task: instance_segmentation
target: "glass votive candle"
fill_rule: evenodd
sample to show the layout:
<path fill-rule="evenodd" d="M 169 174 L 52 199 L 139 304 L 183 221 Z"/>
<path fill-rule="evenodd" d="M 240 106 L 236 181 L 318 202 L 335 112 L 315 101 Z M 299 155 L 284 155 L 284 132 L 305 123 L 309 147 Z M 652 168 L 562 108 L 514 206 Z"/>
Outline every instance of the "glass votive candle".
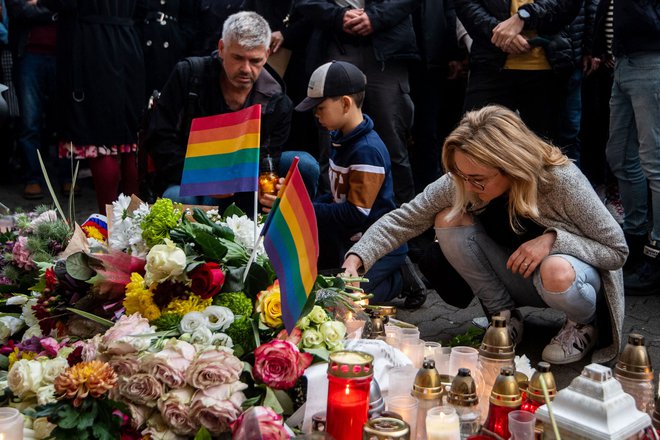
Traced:
<path fill-rule="evenodd" d="M 479 352 L 476 348 L 464 346 L 457 346 L 452 348 L 449 363 L 449 374 L 453 376 L 457 374 L 459 368 L 467 368 L 473 373 L 479 370 L 478 363 Z"/>
<path fill-rule="evenodd" d="M 430 440 L 460 440 L 460 428 L 459 417 L 454 407 L 447 405 L 431 408 L 427 413 L 426 421 L 427 439 Z"/>
<path fill-rule="evenodd" d="M 421 368 L 423 363 L 424 357 L 425 346 L 424 341 L 417 339 L 409 338 L 405 338 L 401 344 L 400 349 L 411 361 L 414 367 L 417 369 Z"/>
<path fill-rule="evenodd" d="M 385 329 L 386 343 L 391 346 L 395 348 L 399 348 L 399 332 L 400 328 L 397 326 L 389 324 L 385 324 L 384 329 Z"/>
<path fill-rule="evenodd" d="M 23 440 L 24 419 L 22 414 L 17 409 L 9 407 L 0 408 L 0 440 Z"/>
<path fill-rule="evenodd" d="M 424 344 L 425 348 L 424 349 L 424 360 L 434 360 L 435 362 L 435 355 L 436 351 L 440 349 L 442 347 L 440 343 L 439 342 L 429 341 L 425 341 Z"/>
<path fill-rule="evenodd" d="M 399 335 L 399 343 L 402 344 L 405 340 L 409 339 L 418 340 L 420 339 L 420 333 L 418 328 L 401 328 L 400 327 L 398 337 Z"/>
<path fill-rule="evenodd" d="M 536 418 L 534 414 L 530 412 L 522 410 L 515 410 L 508 413 L 509 431 L 511 435 L 510 440 L 534 440 L 535 436 L 535 426 Z"/>
<path fill-rule="evenodd" d="M 449 366 L 450 357 L 452 348 L 450 347 L 440 347 L 435 350 L 435 355 L 434 357 L 436 369 L 440 375 L 450 375 Z"/>
<path fill-rule="evenodd" d="M 418 371 L 414 366 L 403 366 L 399 367 L 393 367 L 388 374 L 389 383 L 387 395 L 389 396 L 402 395 L 410 395 L 412 391 L 415 378 Z"/>
<path fill-rule="evenodd" d="M 416 439 L 416 425 L 418 405 L 418 400 L 409 394 L 407 395 L 399 395 L 386 398 L 386 404 L 387 410 L 395 413 L 401 416 L 401 417 L 410 427 L 410 439 Z"/>

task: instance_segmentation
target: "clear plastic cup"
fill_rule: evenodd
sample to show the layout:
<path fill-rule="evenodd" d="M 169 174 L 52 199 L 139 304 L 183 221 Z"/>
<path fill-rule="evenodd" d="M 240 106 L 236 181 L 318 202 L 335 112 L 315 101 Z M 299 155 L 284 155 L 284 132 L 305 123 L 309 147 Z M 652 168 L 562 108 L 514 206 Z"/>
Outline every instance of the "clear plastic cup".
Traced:
<path fill-rule="evenodd" d="M 515 410 L 508 413 L 508 427 L 511 435 L 510 440 L 534 440 L 535 416 L 533 413 L 527 411 Z"/>

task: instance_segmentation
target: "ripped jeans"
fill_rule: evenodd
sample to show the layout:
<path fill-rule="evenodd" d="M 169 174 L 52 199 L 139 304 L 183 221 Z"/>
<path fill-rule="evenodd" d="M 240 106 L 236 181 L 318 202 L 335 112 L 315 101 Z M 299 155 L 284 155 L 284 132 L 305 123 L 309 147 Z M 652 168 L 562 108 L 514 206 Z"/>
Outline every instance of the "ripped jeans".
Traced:
<path fill-rule="evenodd" d="M 590 323 L 595 319 L 597 299 L 601 285 L 601 280 L 597 269 L 572 256 L 563 254 L 552 254 L 568 261 L 574 269 L 576 276 L 571 286 L 563 292 L 549 292 L 543 285 L 540 273 L 540 264 L 531 277 L 527 278 L 506 268 L 506 263 L 513 250 L 507 250 L 492 240 L 478 221 L 472 225 L 435 229 L 439 244 L 446 258 L 455 269 L 465 280 L 489 314 L 521 306 L 548 307 L 564 312 L 569 320 L 583 324 Z"/>

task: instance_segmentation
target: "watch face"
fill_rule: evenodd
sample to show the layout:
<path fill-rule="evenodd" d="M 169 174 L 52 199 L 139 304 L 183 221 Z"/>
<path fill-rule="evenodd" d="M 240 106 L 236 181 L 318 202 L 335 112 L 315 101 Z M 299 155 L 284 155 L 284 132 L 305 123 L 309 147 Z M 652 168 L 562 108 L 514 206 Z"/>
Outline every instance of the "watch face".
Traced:
<path fill-rule="evenodd" d="M 529 18 L 530 16 L 529 12 L 523 9 L 519 9 L 517 12 L 518 16 L 522 19 L 524 20 Z"/>

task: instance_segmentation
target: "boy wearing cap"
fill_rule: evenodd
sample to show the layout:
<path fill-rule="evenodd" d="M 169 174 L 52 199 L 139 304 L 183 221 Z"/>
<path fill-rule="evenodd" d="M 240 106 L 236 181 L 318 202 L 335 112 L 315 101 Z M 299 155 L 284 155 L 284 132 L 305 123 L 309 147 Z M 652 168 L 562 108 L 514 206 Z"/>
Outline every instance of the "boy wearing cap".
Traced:
<path fill-rule="evenodd" d="M 374 124 L 370 117 L 362 113 L 361 108 L 364 97 L 366 82 L 365 75 L 355 66 L 346 62 L 334 61 L 323 65 L 314 71 L 309 82 L 307 97 L 296 107 L 296 111 L 306 111 L 313 108 L 320 125 L 331 132 L 332 143 L 329 160 L 329 173 L 331 192 L 320 197 L 313 203 L 319 229 L 320 251 L 319 268 L 336 268 L 340 266 L 344 256 L 353 243 L 359 239 L 364 231 L 379 218 L 395 208 L 390 156 L 385 145 L 373 128 Z M 365 276 L 369 281 L 363 288 L 374 295 L 374 303 L 390 300 L 415 283 L 409 281 L 412 275 L 406 256 L 408 248 L 405 244 L 380 260 Z M 423 285 L 417 278 L 416 295 L 406 298 L 406 306 L 419 307 L 426 297 Z"/>

